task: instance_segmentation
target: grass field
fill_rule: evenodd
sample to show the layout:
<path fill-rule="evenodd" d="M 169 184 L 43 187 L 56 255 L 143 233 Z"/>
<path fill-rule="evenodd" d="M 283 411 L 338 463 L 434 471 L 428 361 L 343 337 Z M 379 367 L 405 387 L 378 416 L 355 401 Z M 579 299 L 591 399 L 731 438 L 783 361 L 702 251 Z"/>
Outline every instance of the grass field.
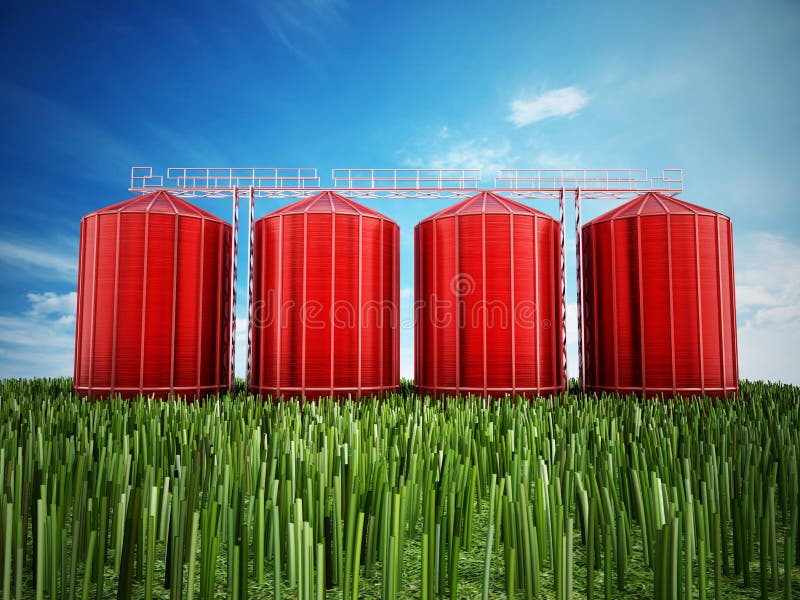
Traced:
<path fill-rule="evenodd" d="M 422 400 L 404 383 L 402 394 L 383 400 L 310 404 L 261 402 L 241 392 L 202 403 L 143 401 L 86 402 L 72 396 L 70 379 L 0 381 L 0 593 L 2 598 L 192 598 L 507 598 L 800 598 L 799 535 L 800 387 L 744 382 L 739 399 L 716 402 L 707 399 L 650 401 L 576 394 L 528 403 L 451 399 L 445 404 Z"/>

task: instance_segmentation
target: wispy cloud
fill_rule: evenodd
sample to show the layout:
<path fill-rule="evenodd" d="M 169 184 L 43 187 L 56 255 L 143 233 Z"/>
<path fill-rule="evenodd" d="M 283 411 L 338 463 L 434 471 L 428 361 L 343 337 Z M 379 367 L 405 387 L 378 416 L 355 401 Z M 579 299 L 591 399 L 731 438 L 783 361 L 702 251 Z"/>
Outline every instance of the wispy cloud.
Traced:
<path fill-rule="evenodd" d="M 28 304 L 21 313 L 0 315 L 0 377 L 32 377 L 63 376 L 70 375 L 73 370 L 76 292 L 61 294 L 55 292 L 27 293 Z"/>
<path fill-rule="evenodd" d="M 413 168 L 448 168 L 481 169 L 482 185 L 490 186 L 494 184 L 494 179 L 502 168 L 578 169 L 583 166 L 583 156 L 579 153 L 551 149 L 547 143 L 541 140 L 517 139 L 502 136 L 470 135 L 446 124 L 429 127 L 399 155 L 402 166 Z"/>
<path fill-rule="evenodd" d="M 537 168 L 548 169 L 573 169 L 580 168 L 582 161 L 580 153 L 562 153 L 550 151 L 543 151 L 536 154 L 535 165 Z"/>
<path fill-rule="evenodd" d="M 571 116 L 577 113 L 589 103 L 591 97 L 583 89 L 573 86 L 551 90 L 535 95 L 517 98 L 511 101 L 508 119 L 517 127 L 521 127 L 550 118 Z"/>
<path fill-rule="evenodd" d="M 483 181 L 488 181 L 496 175 L 501 168 L 513 166 L 518 159 L 512 151 L 512 145 L 509 140 L 503 137 L 492 139 L 485 136 L 469 137 L 444 125 L 440 127 L 434 135 L 427 136 L 412 145 L 402 156 L 402 164 L 407 167 L 417 168 L 481 169 Z"/>
<path fill-rule="evenodd" d="M 264 2 L 257 0 L 249 0 L 267 29 L 273 37 L 310 67 L 315 65 L 317 56 L 328 49 L 327 31 L 343 23 L 343 14 L 348 7 L 346 0 L 280 0 L 272 2 Z"/>
<path fill-rule="evenodd" d="M 739 328 L 738 344 L 741 376 L 747 378 L 777 380 L 789 383 L 800 383 L 800 373 L 796 370 L 800 360 L 800 291 L 800 245 L 782 236 L 764 232 L 753 232 L 739 236 L 736 241 L 736 283 L 737 317 Z"/>
<path fill-rule="evenodd" d="M 70 317 L 74 321 L 77 303 L 77 292 L 73 291 L 65 294 L 59 294 L 54 292 L 34 293 L 28 293 L 26 296 L 31 305 L 28 314 L 33 317 L 44 317 L 54 315 L 60 317 Z"/>
<path fill-rule="evenodd" d="M 1 82 L 0 87 L 0 110 L 9 122 L 14 122 L 19 131 L 31 132 L 43 155 L 48 155 L 52 164 L 44 165 L 44 169 L 69 170 L 89 180 L 118 185 L 120 173 L 128 173 L 131 165 L 137 163 L 138 152 L 109 128 L 95 119 L 66 104 L 44 96 L 34 91 L 9 82 Z M 102 162 L 96 159 L 102 153 Z M 8 145 L 7 152 L 15 146 Z"/>
<path fill-rule="evenodd" d="M 74 281 L 77 275 L 77 260 L 74 246 L 63 243 L 64 247 L 54 248 L 52 244 L 46 246 L 30 241 L 11 240 L 7 238 L 0 240 L 0 262 L 5 265 L 5 271 L 20 271 L 27 276 L 43 279 L 55 280 Z"/>
<path fill-rule="evenodd" d="M 494 143 L 485 138 L 476 140 L 464 140 L 453 145 L 442 153 L 432 158 L 434 165 L 470 169 L 482 169 L 484 177 L 493 175 L 501 168 L 509 163 L 509 159 L 511 152 L 511 145 L 509 141 L 504 139 Z"/>
<path fill-rule="evenodd" d="M 766 309 L 783 308 L 800 305 L 800 245 L 782 236 L 766 232 L 753 232 L 742 235 L 737 241 L 736 251 L 737 304 L 739 309 L 748 319 L 755 318 Z"/>

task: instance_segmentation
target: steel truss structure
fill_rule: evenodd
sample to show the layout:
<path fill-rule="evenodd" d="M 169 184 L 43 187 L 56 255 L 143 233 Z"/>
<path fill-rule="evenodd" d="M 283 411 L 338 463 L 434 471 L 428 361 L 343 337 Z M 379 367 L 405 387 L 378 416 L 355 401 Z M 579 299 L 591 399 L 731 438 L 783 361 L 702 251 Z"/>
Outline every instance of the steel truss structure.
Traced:
<path fill-rule="evenodd" d="M 165 175 L 153 174 L 153 167 L 132 167 L 129 191 L 146 194 L 161 189 L 183 198 L 231 199 L 232 205 L 231 311 L 230 320 L 230 383 L 234 380 L 238 259 L 239 199 L 248 199 L 248 266 L 248 307 L 246 380 L 250 385 L 252 368 L 253 248 L 255 199 L 297 199 L 309 197 L 322 191 L 331 190 L 353 199 L 465 199 L 485 189 L 518 201 L 558 201 L 561 230 L 560 251 L 562 322 L 562 352 L 564 379 L 568 383 L 567 368 L 566 203 L 570 195 L 574 201 L 575 219 L 579 380 L 582 388 L 584 383 L 582 284 L 581 203 L 585 200 L 628 200 L 649 191 L 674 196 L 683 191 L 683 169 L 664 169 L 659 176 L 650 177 L 646 169 L 500 169 L 492 188 L 481 188 L 481 169 L 461 169 L 333 168 L 331 174 L 331 185 L 323 187 L 317 169 L 308 167 L 276 168 L 168 168 Z"/>

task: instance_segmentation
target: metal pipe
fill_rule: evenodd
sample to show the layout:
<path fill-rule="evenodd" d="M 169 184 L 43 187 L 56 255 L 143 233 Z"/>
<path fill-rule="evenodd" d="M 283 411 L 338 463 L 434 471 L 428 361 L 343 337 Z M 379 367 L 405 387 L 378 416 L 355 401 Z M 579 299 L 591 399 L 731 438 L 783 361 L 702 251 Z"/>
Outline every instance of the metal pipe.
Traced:
<path fill-rule="evenodd" d="M 230 324 L 229 379 L 229 388 L 233 388 L 235 381 L 236 307 L 237 294 L 236 285 L 237 281 L 238 247 L 239 201 L 239 188 L 234 186 L 232 204 L 233 204 L 232 213 L 233 226 L 232 231 L 231 260 L 231 291 Z"/>
<path fill-rule="evenodd" d="M 566 249 L 565 226 L 566 221 L 565 200 L 565 188 L 562 187 L 559 194 L 560 236 L 560 263 L 561 285 L 562 354 L 562 370 L 564 391 L 568 390 L 569 385 L 568 380 L 567 345 L 567 338 L 566 334 L 567 320 L 566 314 L 567 310 L 566 265 Z"/>
<path fill-rule="evenodd" d="M 579 187 L 575 191 L 575 225 L 576 247 L 577 309 L 577 334 L 578 356 L 578 375 L 580 390 L 584 390 L 584 368 L 583 345 L 583 313 L 582 301 L 583 293 L 582 270 L 582 258 L 583 254 L 581 230 L 581 191 Z"/>
<path fill-rule="evenodd" d="M 253 294 L 254 275 L 253 271 L 254 257 L 254 207 L 255 195 L 254 188 L 251 184 L 249 191 L 248 232 L 248 262 L 247 269 L 248 279 L 247 316 L 248 320 L 247 339 L 246 380 L 248 389 L 252 382 L 253 326 L 253 305 L 254 301 Z"/>

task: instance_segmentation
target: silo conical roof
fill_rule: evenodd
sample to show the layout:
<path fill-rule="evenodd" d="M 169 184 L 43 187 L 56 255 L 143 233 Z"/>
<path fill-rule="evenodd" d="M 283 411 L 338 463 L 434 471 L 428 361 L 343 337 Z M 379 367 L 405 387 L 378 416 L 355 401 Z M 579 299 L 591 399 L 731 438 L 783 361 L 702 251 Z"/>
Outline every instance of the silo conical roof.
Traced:
<path fill-rule="evenodd" d="M 425 221 L 458 215 L 491 214 L 515 214 L 536 215 L 540 217 L 553 218 L 549 215 L 526 205 L 504 197 L 490 191 L 482 191 L 477 194 L 433 214 L 422 220 Z"/>
<path fill-rule="evenodd" d="M 388 217 L 374 210 L 353 201 L 333 191 L 326 190 L 307 198 L 305 198 L 269 213 L 266 217 L 272 217 L 280 215 L 311 213 L 331 213 L 357 215 L 392 221 Z"/>
<path fill-rule="evenodd" d="M 709 209 L 657 192 L 647 192 L 620 206 L 605 213 L 594 219 L 589 223 L 598 223 L 615 219 L 642 216 L 651 216 L 671 214 L 716 216 L 720 214 Z"/>
<path fill-rule="evenodd" d="M 200 217 L 222 223 L 226 222 L 215 215 L 200 208 L 164 190 L 158 190 L 147 194 L 142 195 L 99 209 L 88 214 L 84 217 L 113 213 L 145 213 Z"/>

